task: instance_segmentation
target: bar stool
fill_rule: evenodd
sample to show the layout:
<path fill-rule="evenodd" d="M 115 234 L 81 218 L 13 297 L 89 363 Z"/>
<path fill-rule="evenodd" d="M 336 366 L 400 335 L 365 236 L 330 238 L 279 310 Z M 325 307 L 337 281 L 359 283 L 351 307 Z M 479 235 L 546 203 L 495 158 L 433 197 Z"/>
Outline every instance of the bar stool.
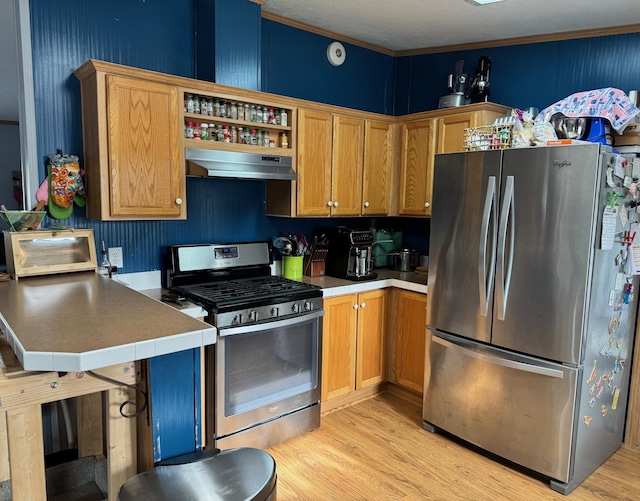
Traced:
<path fill-rule="evenodd" d="M 121 488 L 118 495 L 118 501 L 170 501 L 178 500 L 185 501 L 276 501 L 277 481 L 275 460 L 266 452 L 256 448 L 238 448 L 221 451 L 218 449 L 188 454 L 161 462 L 152 470 L 141 473 L 129 479 Z"/>

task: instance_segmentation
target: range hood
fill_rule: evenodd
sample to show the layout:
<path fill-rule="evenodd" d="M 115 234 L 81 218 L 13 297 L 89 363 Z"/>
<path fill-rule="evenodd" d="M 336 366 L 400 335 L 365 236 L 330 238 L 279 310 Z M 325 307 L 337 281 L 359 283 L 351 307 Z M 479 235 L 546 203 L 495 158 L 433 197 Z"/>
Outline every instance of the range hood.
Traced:
<path fill-rule="evenodd" d="M 214 177 L 245 179 L 278 180 L 296 180 L 297 176 L 292 167 L 292 158 L 287 156 L 269 155 L 257 153 L 249 153 L 199 149 L 193 148 L 185 148 L 185 154 L 187 176 Z"/>

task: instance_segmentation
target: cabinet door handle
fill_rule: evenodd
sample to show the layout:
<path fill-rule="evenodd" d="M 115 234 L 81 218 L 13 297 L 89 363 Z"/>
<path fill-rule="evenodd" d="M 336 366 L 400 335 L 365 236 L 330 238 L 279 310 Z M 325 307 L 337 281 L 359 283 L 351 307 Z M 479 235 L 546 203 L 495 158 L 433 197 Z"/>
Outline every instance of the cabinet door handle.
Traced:
<path fill-rule="evenodd" d="M 430 203 L 429 202 L 425 202 L 424 206 L 426 207 L 424 208 L 428 208 L 430 207 Z"/>
<path fill-rule="evenodd" d="M 327 204 L 330 208 L 333 204 L 332 201 L 328 201 Z"/>
<path fill-rule="evenodd" d="M 361 309 L 362 308 L 365 308 L 366 307 L 366 303 L 364 302 L 360 304 Z"/>
<path fill-rule="evenodd" d="M 175 202 L 177 205 L 181 205 L 183 202 L 184 201 L 180 198 L 176 198 Z"/>
<path fill-rule="evenodd" d="M 370 204 L 368 203 L 370 202 L 365 202 L 364 205 L 365 208 L 368 208 Z"/>
<path fill-rule="evenodd" d="M 338 202 L 336 201 L 337 202 L 333 202 L 333 206 L 336 207 L 338 206 Z"/>
<path fill-rule="evenodd" d="M 357 303 L 353 305 L 353 309 L 356 310 L 360 307 L 358 305 Z"/>

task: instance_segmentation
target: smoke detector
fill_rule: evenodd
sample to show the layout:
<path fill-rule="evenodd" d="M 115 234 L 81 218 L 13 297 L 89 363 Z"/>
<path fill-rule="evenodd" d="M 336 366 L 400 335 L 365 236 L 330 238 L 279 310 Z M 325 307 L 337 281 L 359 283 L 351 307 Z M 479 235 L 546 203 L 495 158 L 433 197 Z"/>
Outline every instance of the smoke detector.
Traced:
<path fill-rule="evenodd" d="M 336 41 L 329 44 L 327 48 L 327 57 L 330 63 L 334 66 L 339 66 L 344 63 L 346 56 L 346 51 L 344 47 L 341 43 Z"/>

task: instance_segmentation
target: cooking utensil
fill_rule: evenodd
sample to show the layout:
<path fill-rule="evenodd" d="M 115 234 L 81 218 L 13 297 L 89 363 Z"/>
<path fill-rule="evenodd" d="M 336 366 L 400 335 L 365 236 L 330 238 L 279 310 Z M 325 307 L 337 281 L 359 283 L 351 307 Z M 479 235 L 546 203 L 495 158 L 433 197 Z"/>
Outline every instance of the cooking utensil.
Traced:
<path fill-rule="evenodd" d="M 287 256 L 291 255 L 293 251 L 293 246 L 291 241 L 286 237 L 277 237 L 273 243 L 274 247 L 280 251 L 282 255 Z"/>
<path fill-rule="evenodd" d="M 45 211 L 31 211 L 11 210 L 7 210 L 3 204 L 0 216 L 7 224 L 11 231 L 20 231 L 35 230 L 38 226 L 46 213 Z"/>
<path fill-rule="evenodd" d="M 552 118 L 552 123 L 559 139 L 575 139 L 579 140 L 583 138 L 587 128 L 587 118 L 582 117 L 580 118 L 570 118 L 562 116 Z"/>
<path fill-rule="evenodd" d="M 395 265 L 394 269 L 397 271 L 403 271 L 405 272 L 414 270 L 419 264 L 420 255 L 418 251 L 413 249 L 399 249 L 395 254 Z"/>

